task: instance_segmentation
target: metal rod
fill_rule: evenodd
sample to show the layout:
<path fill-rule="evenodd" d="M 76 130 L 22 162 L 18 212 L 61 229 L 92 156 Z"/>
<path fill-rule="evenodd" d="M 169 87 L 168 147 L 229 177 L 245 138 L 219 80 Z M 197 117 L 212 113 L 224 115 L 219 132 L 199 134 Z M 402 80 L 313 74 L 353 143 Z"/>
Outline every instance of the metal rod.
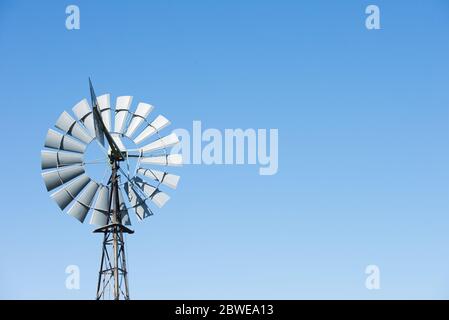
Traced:
<path fill-rule="evenodd" d="M 119 262 L 118 257 L 117 231 L 117 226 L 115 225 L 113 232 L 113 239 L 114 261 L 114 299 L 119 300 L 120 293 L 119 292 L 119 283 L 118 266 Z M 116 224 L 118 223 L 118 214 L 120 203 L 119 204 L 118 185 L 117 172 L 118 162 L 114 160 L 112 171 L 112 185 L 114 197 L 113 218 L 113 224 Z"/>

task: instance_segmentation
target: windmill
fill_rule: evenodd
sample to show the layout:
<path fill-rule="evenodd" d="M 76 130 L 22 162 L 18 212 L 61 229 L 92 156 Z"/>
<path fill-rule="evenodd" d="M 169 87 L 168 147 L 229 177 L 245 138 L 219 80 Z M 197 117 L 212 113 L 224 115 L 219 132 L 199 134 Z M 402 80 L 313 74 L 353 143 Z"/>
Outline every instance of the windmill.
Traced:
<path fill-rule="evenodd" d="M 138 219 L 142 220 L 153 214 L 154 207 L 161 208 L 169 199 L 169 195 L 162 190 L 166 187 L 176 189 L 180 177 L 165 170 L 155 170 L 153 166 L 182 166 L 182 158 L 180 154 L 170 154 L 171 148 L 180 141 L 174 133 L 163 136 L 159 133 L 171 123 L 163 116 L 159 115 L 150 122 L 149 118 L 154 106 L 140 102 L 134 111 L 130 111 L 133 96 L 120 96 L 116 98 L 115 111 L 111 106 L 109 93 L 96 97 L 92 84 L 89 78 L 91 106 L 85 98 L 75 105 L 72 110 L 75 117 L 65 111 L 59 116 L 54 129 L 49 129 L 44 144 L 45 149 L 41 151 L 41 159 L 42 175 L 47 191 L 52 192 L 50 196 L 57 204 L 59 208 L 83 223 L 91 211 L 90 224 L 99 226 L 93 232 L 103 234 L 102 252 L 97 287 L 96 299 L 106 299 L 112 293 L 113 299 L 129 299 L 129 291 L 126 261 L 124 235 L 135 233 L 130 228 L 131 222 L 129 212 L 135 212 Z M 87 148 L 97 148 L 102 155 L 101 159 L 93 163 L 104 166 L 104 179 L 92 178 L 85 169 L 89 163 L 85 158 Z"/>

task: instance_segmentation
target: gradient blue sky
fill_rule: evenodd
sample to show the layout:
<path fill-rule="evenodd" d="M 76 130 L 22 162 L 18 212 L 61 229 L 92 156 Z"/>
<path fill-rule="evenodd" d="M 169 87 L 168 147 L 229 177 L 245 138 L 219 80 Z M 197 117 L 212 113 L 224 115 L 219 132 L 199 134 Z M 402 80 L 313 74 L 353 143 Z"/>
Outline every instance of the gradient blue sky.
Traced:
<path fill-rule="evenodd" d="M 46 191 L 40 175 L 40 152 L 47 129 L 52 126 L 60 113 L 88 95 L 87 76 L 93 77 L 97 93 L 134 94 L 136 101 L 148 101 L 171 120 L 175 127 L 190 128 L 193 120 L 201 120 L 205 128 L 279 128 L 279 174 L 259 177 L 257 166 L 185 166 L 177 171 L 183 176 L 179 187 L 165 208 L 143 223 L 134 223 L 136 233 L 128 238 L 131 299 L 271 299 L 336 298 L 340 299 L 449 298 L 449 4 L 445 0 L 423 1 L 108 1 L 0 1 L 0 86 L 3 176 L 0 243 L 0 298 L 41 299 L 94 299 L 100 254 L 101 236 L 92 234 L 92 227 L 61 213 Z M 368 31 L 365 27 L 365 6 L 376 3 L 381 9 L 381 31 Z M 81 30 L 69 31 L 65 28 L 65 7 L 76 3 L 81 9 Z M 371 291 L 364 288 L 366 265 L 377 264 L 381 271 L 381 290 Z M 65 289 L 65 268 L 72 263 L 81 266 L 81 290 Z"/>

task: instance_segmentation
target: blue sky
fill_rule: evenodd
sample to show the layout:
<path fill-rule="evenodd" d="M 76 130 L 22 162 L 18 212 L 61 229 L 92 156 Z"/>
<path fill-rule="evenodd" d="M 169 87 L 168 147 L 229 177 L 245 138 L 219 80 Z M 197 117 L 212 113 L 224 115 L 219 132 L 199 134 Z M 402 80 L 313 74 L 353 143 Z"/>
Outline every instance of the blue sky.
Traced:
<path fill-rule="evenodd" d="M 137 101 L 150 102 L 174 123 L 172 128 L 191 128 L 193 120 L 201 120 L 204 128 L 279 128 L 279 171 L 275 176 L 259 176 L 257 166 L 185 166 L 176 171 L 182 176 L 179 188 L 165 207 L 143 223 L 134 223 L 136 233 L 127 239 L 131 299 L 352 299 L 449 299 L 449 75 L 449 6 L 447 1 L 147 1 L 120 1 L 32 2 L 4 0 L 0 2 L 0 90 L 3 157 L 2 217 L 0 279 L 0 297 L 26 299 L 94 299 L 102 238 L 91 233 L 93 229 L 60 212 L 47 193 L 40 175 L 40 153 L 47 130 L 61 113 L 89 94 L 87 78 L 93 77 L 97 94 L 133 95 Z M 365 27 L 365 7 L 376 3 L 381 11 L 381 30 L 368 31 Z M 65 289 L 65 267 L 74 263 L 81 269 L 81 290 Z M 65 29 L 65 7 L 77 3 L 81 12 L 81 30 Z M 381 290 L 365 289 L 365 266 L 377 264 L 381 272 Z"/>

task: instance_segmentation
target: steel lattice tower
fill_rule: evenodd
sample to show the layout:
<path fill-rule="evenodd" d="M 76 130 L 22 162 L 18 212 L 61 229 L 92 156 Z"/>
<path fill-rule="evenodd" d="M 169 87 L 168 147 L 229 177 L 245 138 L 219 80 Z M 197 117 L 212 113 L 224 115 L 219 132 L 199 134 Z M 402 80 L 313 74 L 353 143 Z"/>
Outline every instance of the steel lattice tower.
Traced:
<path fill-rule="evenodd" d="M 112 287 L 113 297 L 116 300 L 124 299 L 129 301 L 129 290 L 126 263 L 125 244 L 124 233 L 132 234 L 134 232 L 121 223 L 119 194 L 119 177 L 117 174 L 119 163 L 117 160 L 111 160 L 112 168 L 112 172 L 109 185 L 111 189 L 109 204 L 110 211 L 110 224 L 95 230 L 96 233 L 104 233 L 104 238 L 102 248 L 102 254 L 98 282 L 96 300 L 104 299 L 107 293 L 111 292 L 110 288 Z"/>

